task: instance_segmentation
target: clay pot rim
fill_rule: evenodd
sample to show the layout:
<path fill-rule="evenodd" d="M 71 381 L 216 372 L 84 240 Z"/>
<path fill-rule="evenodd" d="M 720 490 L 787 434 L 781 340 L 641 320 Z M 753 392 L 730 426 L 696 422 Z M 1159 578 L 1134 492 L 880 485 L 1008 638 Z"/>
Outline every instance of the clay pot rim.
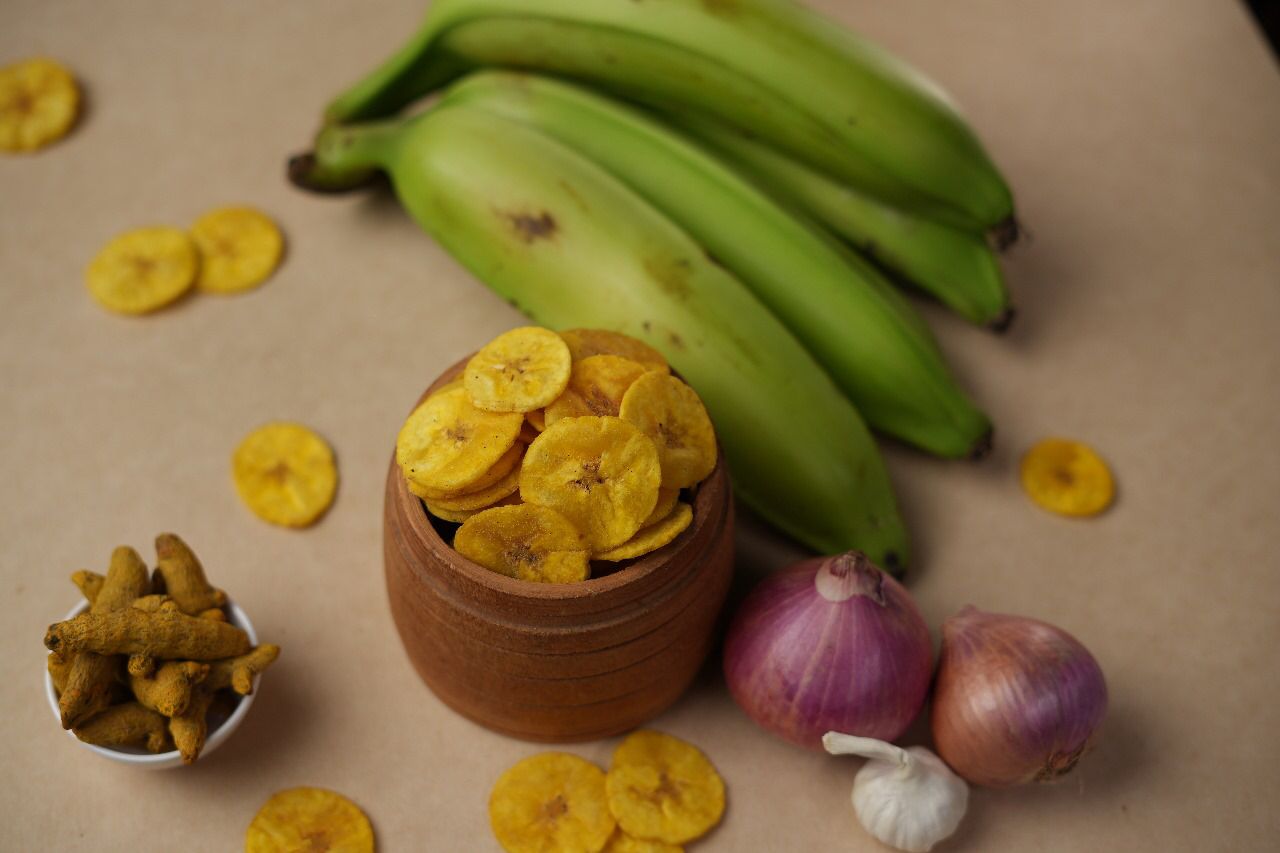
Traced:
<path fill-rule="evenodd" d="M 730 494 L 727 481 L 722 491 L 702 487 L 717 479 L 727 480 L 723 450 L 718 448 L 716 465 L 711 474 L 696 487 L 692 503 L 693 521 L 673 542 L 635 560 L 629 565 L 606 576 L 573 583 L 542 583 L 511 578 L 485 568 L 463 557 L 446 542 L 436 530 L 422 501 L 410 491 L 403 476 L 396 476 L 396 498 L 402 505 L 409 534 L 446 554 L 445 562 L 469 581 L 516 599 L 547 601 L 574 601 L 602 596 L 638 582 L 667 566 L 675 553 L 697 539 L 696 532 L 719 517 L 725 507 L 713 505 L 712 495 L 717 491 L 726 496 Z M 453 378 L 465 367 L 471 355 L 442 372 L 413 404 L 415 409 L 435 390 Z M 393 450 L 392 467 L 398 469 Z"/>

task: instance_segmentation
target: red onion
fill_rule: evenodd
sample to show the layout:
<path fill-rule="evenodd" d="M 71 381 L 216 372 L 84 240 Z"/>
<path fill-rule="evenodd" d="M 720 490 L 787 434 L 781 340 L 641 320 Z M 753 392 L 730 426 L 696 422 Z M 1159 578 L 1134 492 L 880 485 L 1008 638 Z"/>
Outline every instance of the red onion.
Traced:
<path fill-rule="evenodd" d="M 1055 627 L 1033 619 L 988 613 L 967 606 L 944 623 L 942 647 L 931 712 L 931 726 L 938 754 L 962 777 L 974 784 L 997 787 L 1054 779 L 1070 771 L 1092 744 L 1108 705 L 1105 678 L 1095 659 L 1074 637 Z"/>
<path fill-rule="evenodd" d="M 887 741 L 898 738 L 920 711 L 928 689 L 932 664 L 932 646 L 927 626 L 907 590 L 856 551 L 836 556 L 803 561 L 764 580 L 748 596 L 736 614 L 726 639 L 724 666 L 727 683 L 736 701 L 757 724 L 793 743 L 820 751 L 823 733 L 834 730 Z"/>

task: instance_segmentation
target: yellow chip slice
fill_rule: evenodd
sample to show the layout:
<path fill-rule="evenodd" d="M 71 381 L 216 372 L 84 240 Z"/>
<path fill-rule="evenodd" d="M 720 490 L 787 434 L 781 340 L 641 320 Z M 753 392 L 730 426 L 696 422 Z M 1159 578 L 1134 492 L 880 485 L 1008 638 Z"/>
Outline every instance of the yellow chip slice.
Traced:
<path fill-rule="evenodd" d="M 593 551 L 604 551 L 628 541 L 656 506 L 661 472 L 654 443 L 631 424 L 614 417 L 564 418 L 551 425 L 529 446 L 521 469 L 520 492 L 523 501 L 556 509 L 586 535 Z"/>
<path fill-rule="evenodd" d="M 432 494 L 419 494 L 418 496 L 434 507 L 455 511 L 475 511 L 491 506 L 516 492 L 519 484 L 519 469 L 513 466 L 504 478 L 493 484 L 478 491 L 443 497 Z M 414 485 L 409 483 L 410 491 L 414 491 Z"/>
<path fill-rule="evenodd" d="M 714 767 L 701 751 L 680 739 L 656 731 L 641 730 L 630 735 L 615 750 L 606 781 L 609 808 L 624 831 L 636 837 L 657 840 L 672 844 L 681 844 L 702 836 L 720 820 L 725 806 L 725 786 Z"/>
<path fill-rule="evenodd" d="M 717 450 L 714 428 L 702 402 L 694 390 L 676 377 L 650 372 L 639 378 L 628 390 L 621 403 L 620 417 L 634 425 L 653 440 L 658 449 L 662 470 L 662 486 L 674 488 L 689 487 L 706 478 L 716 466 Z"/>
<path fill-rule="evenodd" d="M 652 512 L 641 524 L 642 529 L 665 519 L 674 510 L 681 491 L 674 488 L 660 487 L 658 499 Z"/>
<path fill-rule="evenodd" d="M 611 836 L 602 853 L 683 853 L 682 846 L 668 844 L 664 842 L 635 838 L 619 828 Z"/>
<path fill-rule="evenodd" d="M 560 332 L 561 337 L 565 340 L 575 361 L 602 354 L 618 355 L 639 363 L 651 370 L 656 370 L 666 373 L 670 370 L 668 363 L 661 353 L 649 345 L 633 337 L 617 332 L 593 329 L 572 329 Z"/>
<path fill-rule="evenodd" d="M 258 210 L 243 206 L 230 206 L 212 210 L 202 215 L 191 228 L 191 235 L 201 254 L 201 264 L 196 286 L 202 291 L 216 293 L 234 293 L 254 288 L 266 280 L 275 271 L 283 252 L 283 236 L 274 221 Z"/>
<path fill-rule="evenodd" d="M 568 347 L 556 333 L 540 327 L 521 327 L 502 334 L 483 347 L 468 363 L 465 374 L 465 384 L 474 404 L 480 409 L 499 412 L 525 412 L 543 407 L 558 397 L 565 388 L 570 376 L 571 359 Z"/>
<path fill-rule="evenodd" d="M 639 363 L 620 356 L 606 354 L 593 356 L 574 362 L 569 382 L 563 393 L 545 408 L 545 424 L 550 425 L 565 417 L 596 416 L 617 416 L 624 395 L 634 382 L 649 370 Z"/>
<path fill-rule="evenodd" d="M 545 418 L 545 409 L 536 409 L 526 413 L 527 422 L 539 433 L 543 431 L 546 427 Z"/>
<path fill-rule="evenodd" d="M 424 500 L 446 503 L 451 500 L 466 498 L 490 489 L 517 471 L 527 446 L 516 441 L 491 468 L 463 489 L 446 491 L 426 488 L 411 480 L 406 481 L 410 491 Z"/>
<path fill-rule="evenodd" d="M 489 810 L 491 829 L 506 853 L 600 853 L 616 826 L 606 802 L 604 773 L 596 766 L 574 755 L 558 752 L 543 752 L 519 761 L 500 776 L 490 793 Z"/>
<path fill-rule="evenodd" d="M 515 505 L 487 509 L 465 520 L 455 537 L 454 548 L 466 558 L 495 572 L 526 581 L 561 583 L 585 580 L 589 575 L 589 549 L 584 537 L 563 515 L 545 507 L 523 503 Z"/>
<path fill-rule="evenodd" d="M 355 803 L 335 792 L 320 788 L 300 787 L 277 792 L 265 803 L 252 820 L 247 830 L 245 847 L 246 853 L 325 853 L 373 853 L 375 847 L 373 830 L 368 819 Z"/>
<path fill-rule="evenodd" d="M 1020 474 L 1023 488 L 1036 504 L 1046 509 L 1063 515 L 1081 517 L 1096 515 L 1106 509 L 1113 500 L 1115 487 L 1112 475 L 1107 465 L 1093 449 L 1083 443 L 1059 438 L 1051 438 L 1039 442 L 1026 452 L 1021 461 Z"/>
<path fill-rule="evenodd" d="M 194 283 L 198 267 L 198 257 L 194 244 L 184 232 L 175 228 L 158 226 L 141 228 L 126 232 L 113 239 L 99 252 L 86 269 L 86 284 L 92 296 L 103 306 L 118 313 L 133 315 L 145 314 L 170 304 L 189 290 Z"/>
<path fill-rule="evenodd" d="M 71 73 L 57 61 L 44 58 L 33 58 L 0 68 L 0 150 L 14 152 L 34 151 L 62 138 L 74 124 L 79 111 L 80 92 Z"/>
<path fill-rule="evenodd" d="M 512 447 L 517 438 L 524 419 L 520 413 L 495 413 L 479 410 L 472 403 L 464 386 L 458 386 L 427 398 L 407 419 L 397 438 L 397 460 L 406 478 L 426 490 L 439 494 L 465 491 L 481 480 Z"/>
<path fill-rule="evenodd" d="M 291 527 L 305 527 L 317 520 L 331 505 L 336 491 L 337 473 L 333 452 L 324 439 L 301 424 L 276 422 L 261 426 L 244 438 L 232 456 L 232 473 L 236 488 L 242 500 L 258 517 L 275 524 Z"/>
<path fill-rule="evenodd" d="M 473 510 L 457 510 L 436 506 L 430 500 L 423 498 L 424 505 L 430 514 L 445 521 L 461 524 L 471 517 L 492 507 L 512 506 L 520 504 L 518 495 L 513 493 L 491 505 Z"/>
<path fill-rule="evenodd" d="M 622 544 L 606 551 L 594 554 L 593 559 L 615 562 L 635 558 L 656 550 L 670 543 L 689 526 L 692 520 L 692 509 L 687 503 L 679 502 L 666 518 L 639 530 L 633 537 Z"/>

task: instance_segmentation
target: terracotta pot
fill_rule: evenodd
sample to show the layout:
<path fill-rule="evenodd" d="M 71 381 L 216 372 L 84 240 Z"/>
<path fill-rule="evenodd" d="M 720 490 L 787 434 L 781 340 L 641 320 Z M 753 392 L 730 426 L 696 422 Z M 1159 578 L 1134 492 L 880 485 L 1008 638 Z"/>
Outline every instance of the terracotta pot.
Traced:
<path fill-rule="evenodd" d="M 445 541 L 456 527 L 431 518 L 419 500 L 409 492 L 393 457 L 387 475 L 384 511 L 384 566 L 391 611 L 407 654 L 425 682 L 450 708 L 493 730 L 532 741 L 594 740 L 636 728 L 672 704 L 690 685 L 711 647 L 716 620 L 729 586 L 733 561 L 733 509 L 727 474 L 722 464 L 695 490 L 692 525 L 668 546 L 581 583 L 541 584 L 516 580 L 490 571 L 463 558 Z M 460 370 L 465 361 L 445 372 L 428 390 L 427 394 Z M 592 570 L 609 571 L 615 564 L 595 563 Z"/>

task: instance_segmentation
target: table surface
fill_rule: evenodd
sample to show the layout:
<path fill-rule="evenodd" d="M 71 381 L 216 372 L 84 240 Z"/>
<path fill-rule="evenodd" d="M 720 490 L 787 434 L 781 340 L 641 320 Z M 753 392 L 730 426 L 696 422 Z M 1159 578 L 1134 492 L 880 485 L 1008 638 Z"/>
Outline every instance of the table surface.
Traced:
<path fill-rule="evenodd" d="M 422 2 L 7 2 L 0 9 L 0 62 L 43 53 L 66 60 L 84 82 L 89 109 L 72 137 L 36 156 L 0 158 L 0 543 L 0 584 L 8 616 L 0 621 L 0 768 L 0 848 L 7 850 L 170 850 L 231 851 L 269 793 L 295 784 L 337 788 L 365 807 L 384 851 L 494 851 L 484 804 L 497 774 L 540 747 L 493 735 L 446 710 L 417 678 L 401 650 L 385 603 L 380 556 L 382 476 L 399 422 L 431 376 L 520 318 L 418 231 L 387 193 L 327 199 L 297 193 L 283 179 L 284 156 L 306 146 L 327 98 L 392 49 L 420 17 Z M 991 336 L 921 303 L 958 373 L 998 424 L 998 450 L 982 464 L 942 463 L 895 446 L 885 449 L 920 559 L 910 585 L 932 627 L 964 604 L 1040 617 L 1070 630 L 1095 652 L 1109 679 L 1112 706 L 1099 747 L 1058 786 L 974 793 L 970 814 L 948 851 L 1253 850 L 1271 846 L 1279 831 L 1280 710 L 1277 528 L 1280 322 L 1280 75 L 1241 4 L 1166 0 L 1047 2 L 823 2 L 820 6 L 934 74 L 958 97 L 1011 181 L 1034 238 L 1006 262 L 1022 313 L 1008 336 Z M 43 630 L 77 599 L 67 575 L 80 566 L 102 570 L 113 546 L 129 542 L 150 558 L 154 534 L 179 531 L 283 653 L 240 732 L 190 770 L 148 773 L 105 761 L 74 745 L 53 721 L 42 694 Z M 856 763 L 798 751 L 760 732 L 736 709 L 715 671 L 653 725 L 700 745 L 726 777 L 730 805 L 722 825 L 695 850 L 876 850 L 847 802 Z M 242 201 L 270 211 L 287 231 L 288 257 L 271 283 L 242 297 L 195 297 L 146 319 L 114 317 L 87 298 L 81 270 L 104 241 L 133 225 L 191 222 L 205 208 Z M 339 455 L 341 490 L 329 516 L 305 533 L 270 527 L 247 513 L 229 483 L 229 455 L 243 433 L 269 419 L 301 420 L 327 436 Z M 1114 464 L 1121 494 L 1113 510 L 1095 521 L 1067 521 L 1034 508 L 1015 478 L 1019 451 L 1050 433 L 1089 440 Z M 739 532 L 743 581 L 791 560 L 795 551 L 749 522 Z M 614 741 L 574 745 L 572 752 L 606 764 Z"/>

